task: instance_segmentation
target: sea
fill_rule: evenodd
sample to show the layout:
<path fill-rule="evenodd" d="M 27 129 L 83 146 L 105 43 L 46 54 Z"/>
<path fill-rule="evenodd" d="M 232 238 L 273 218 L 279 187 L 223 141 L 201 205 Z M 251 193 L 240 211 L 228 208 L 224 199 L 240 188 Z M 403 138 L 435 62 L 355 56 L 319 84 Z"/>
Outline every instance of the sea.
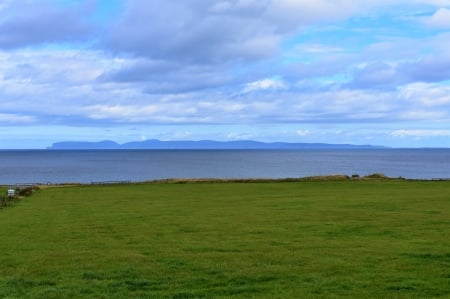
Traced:
<path fill-rule="evenodd" d="M 217 178 L 224 179 L 265 178 L 274 179 L 339 174 L 364 176 L 375 173 L 381 173 L 389 177 L 415 179 L 450 179 L 450 149 L 342 149 L 338 150 L 0 150 L 0 185 L 27 184 L 95 183 L 110 182 L 137 182 L 176 178 Z"/>

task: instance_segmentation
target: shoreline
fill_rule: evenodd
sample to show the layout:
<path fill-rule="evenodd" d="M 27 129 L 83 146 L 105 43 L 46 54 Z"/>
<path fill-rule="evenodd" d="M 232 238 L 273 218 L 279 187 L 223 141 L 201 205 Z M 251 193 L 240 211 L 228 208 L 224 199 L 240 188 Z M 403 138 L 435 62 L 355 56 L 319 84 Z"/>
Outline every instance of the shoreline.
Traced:
<path fill-rule="evenodd" d="M 363 176 L 355 175 L 350 176 L 342 174 L 310 176 L 294 178 L 171 178 L 150 180 L 138 181 L 127 180 L 107 181 L 94 181 L 85 183 L 79 182 L 64 182 L 60 183 L 48 182 L 23 183 L 7 184 L 0 183 L 0 187 L 12 187 L 21 188 L 37 186 L 42 187 L 69 186 L 88 186 L 111 185 L 129 185 L 152 184 L 184 184 L 207 183 L 271 183 L 276 182 L 280 183 L 299 182 L 311 182 L 342 181 L 340 182 L 349 181 L 412 181 L 437 182 L 450 181 L 450 178 L 441 178 L 419 179 L 399 177 L 389 177 L 382 174 L 375 173 L 370 175 Z"/>

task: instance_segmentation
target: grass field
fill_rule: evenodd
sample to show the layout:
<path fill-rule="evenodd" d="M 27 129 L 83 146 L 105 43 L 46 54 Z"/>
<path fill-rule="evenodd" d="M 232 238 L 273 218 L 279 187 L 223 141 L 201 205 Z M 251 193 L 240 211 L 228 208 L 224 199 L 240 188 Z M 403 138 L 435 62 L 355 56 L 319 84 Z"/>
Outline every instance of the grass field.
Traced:
<path fill-rule="evenodd" d="M 0 298 L 450 298 L 450 182 L 386 181 L 351 181 L 304 182 L 151 184 L 100 186 L 81 186 L 41 189 L 28 198 L 0 210 Z"/>

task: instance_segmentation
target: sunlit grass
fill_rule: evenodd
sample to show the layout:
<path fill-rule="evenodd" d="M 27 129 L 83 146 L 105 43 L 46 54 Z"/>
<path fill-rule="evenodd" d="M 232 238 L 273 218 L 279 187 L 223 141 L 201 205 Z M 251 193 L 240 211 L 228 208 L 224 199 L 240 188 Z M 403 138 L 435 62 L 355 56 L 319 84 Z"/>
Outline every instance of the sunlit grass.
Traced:
<path fill-rule="evenodd" d="M 112 186 L 83 186 L 43 189 L 10 208 L 0 210 L 0 298 L 130 298 L 346 298 L 449 298 L 450 291 L 450 182 L 378 181 L 334 181 L 330 182 L 282 182 L 154 184 Z"/>

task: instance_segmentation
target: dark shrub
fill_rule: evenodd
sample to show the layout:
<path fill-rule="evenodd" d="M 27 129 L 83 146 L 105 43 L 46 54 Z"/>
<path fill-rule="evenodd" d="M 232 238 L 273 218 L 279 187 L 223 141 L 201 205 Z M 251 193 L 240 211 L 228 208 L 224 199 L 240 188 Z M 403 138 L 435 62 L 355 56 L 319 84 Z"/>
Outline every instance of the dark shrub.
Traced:
<path fill-rule="evenodd" d="M 7 206 L 7 202 L 8 200 L 6 196 L 0 195 L 0 206 L 3 207 Z"/>
<path fill-rule="evenodd" d="M 17 193 L 19 197 L 20 196 L 29 196 L 33 193 L 34 189 L 33 187 L 27 187 L 25 188 L 19 189 Z"/>
<path fill-rule="evenodd" d="M 375 179 L 387 179 L 388 177 L 381 173 L 376 173 L 366 176 L 366 178 Z"/>

